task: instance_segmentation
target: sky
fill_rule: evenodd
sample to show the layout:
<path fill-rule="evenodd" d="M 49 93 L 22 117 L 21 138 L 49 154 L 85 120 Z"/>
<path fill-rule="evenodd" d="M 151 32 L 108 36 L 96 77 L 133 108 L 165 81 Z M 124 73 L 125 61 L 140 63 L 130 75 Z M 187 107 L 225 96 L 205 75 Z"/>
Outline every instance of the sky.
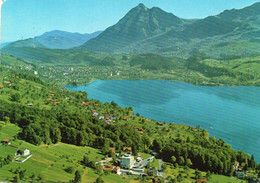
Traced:
<path fill-rule="evenodd" d="M 2 7 L 2 24 L 1 28 L 2 32 L 2 43 L 35 37 L 52 30 L 61 30 L 71 32 L 88 33 L 92 33 L 96 31 L 103 30 L 116 23 L 132 8 L 141 3 L 145 4 L 146 7 L 151 8 L 155 6 L 172 13 L 181 18 L 204 18 L 211 15 L 215 15 L 227 9 L 239 9 L 250 5 L 256 2 L 260 2 L 260 0 L 6 0 Z"/>

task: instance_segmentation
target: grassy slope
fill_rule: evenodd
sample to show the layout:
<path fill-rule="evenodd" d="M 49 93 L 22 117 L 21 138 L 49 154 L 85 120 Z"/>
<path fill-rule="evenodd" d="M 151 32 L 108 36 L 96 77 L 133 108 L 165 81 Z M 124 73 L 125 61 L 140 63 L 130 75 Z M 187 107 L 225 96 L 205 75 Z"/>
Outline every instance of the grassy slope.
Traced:
<path fill-rule="evenodd" d="M 18 148 L 28 148 L 33 155 L 30 159 L 23 163 L 19 163 L 13 162 L 10 164 L 2 167 L 0 173 L 0 181 L 6 181 L 11 180 L 16 175 L 9 170 L 13 169 L 14 170 L 20 167 L 22 170 L 27 169 L 25 175 L 27 181 L 32 174 L 41 175 L 45 181 L 50 181 L 59 182 L 57 181 L 67 182 L 74 178 L 74 174 L 71 174 L 64 171 L 65 168 L 72 167 L 81 171 L 82 173 L 82 182 L 94 182 L 98 177 L 94 169 L 86 168 L 78 163 L 83 159 L 83 156 L 88 156 L 91 160 L 96 161 L 100 161 L 104 157 L 99 150 L 89 147 L 82 147 L 61 143 L 55 145 L 45 146 L 35 146 L 24 141 L 20 140 L 13 140 L 11 146 L 6 146 L 0 145 L 0 150 L 5 154 L 1 153 L 1 157 L 5 157 L 9 154 L 13 156 Z M 0 131 L 1 133 L 0 138 L 11 138 L 18 133 L 19 127 L 12 124 L 6 124 L 3 122 L 1 122 L 2 129 Z M 104 181 L 109 183 L 118 182 L 136 182 L 128 179 L 123 179 L 123 177 L 113 174 L 103 176 Z"/>

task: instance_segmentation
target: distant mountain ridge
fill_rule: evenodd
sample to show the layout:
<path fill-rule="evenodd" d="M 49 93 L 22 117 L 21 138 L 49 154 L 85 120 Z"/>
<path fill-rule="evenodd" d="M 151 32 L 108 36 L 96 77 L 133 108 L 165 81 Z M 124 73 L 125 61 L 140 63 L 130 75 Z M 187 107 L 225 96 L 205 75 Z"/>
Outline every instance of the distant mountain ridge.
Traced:
<path fill-rule="evenodd" d="M 36 37 L 23 40 L 16 41 L 12 43 L 11 43 L 5 48 L 18 47 L 25 47 L 40 48 L 61 49 L 67 49 L 81 45 L 90 39 L 91 39 L 99 35 L 102 31 L 99 31 L 89 34 L 72 33 L 64 31 L 56 30 L 48 32 Z"/>
<path fill-rule="evenodd" d="M 81 45 L 87 41 L 99 35 L 102 31 L 99 31 L 89 34 L 72 33 L 63 31 L 55 30 L 56 31 L 47 32 L 40 36 L 35 37 L 34 39 L 44 45 L 48 48 L 57 49 L 67 49 Z"/>

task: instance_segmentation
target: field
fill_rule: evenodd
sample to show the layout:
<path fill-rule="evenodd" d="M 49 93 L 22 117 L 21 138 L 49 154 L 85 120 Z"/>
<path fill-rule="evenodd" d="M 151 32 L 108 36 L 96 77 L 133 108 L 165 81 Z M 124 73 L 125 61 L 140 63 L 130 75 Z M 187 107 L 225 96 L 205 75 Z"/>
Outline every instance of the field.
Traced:
<path fill-rule="evenodd" d="M 49 146 L 35 146 L 24 141 L 20 140 L 14 140 L 13 137 L 19 132 L 19 127 L 12 124 L 6 124 L 3 122 L 1 122 L 0 139 L 6 138 L 13 139 L 12 144 L 8 146 L 0 145 L 0 151 L 5 153 L 1 153 L 1 158 L 5 157 L 9 155 L 13 156 L 17 149 L 24 148 L 28 148 L 33 156 L 23 163 L 11 162 L 10 164 L 2 166 L 0 173 L 0 181 L 11 181 L 16 175 L 15 170 L 26 170 L 25 175 L 24 181 L 32 180 L 36 180 L 58 182 L 67 182 L 74 178 L 74 173 L 68 173 L 64 170 L 69 167 L 73 167 L 74 171 L 79 169 L 82 174 L 82 182 L 90 183 L 95 181 L 99 176 L 95 169 L 88 168 L 81 165 L 80 162 L 83 158 L 83 156 L 87 156 L 91 160 L 95 161 L 99 161 L 104 157 L 99 150 L 89 147 L 78 147 L 78 146 L 61 143 Z M 113 174 L 109 174 L 102 177 L 104 181 L 109 183 L 120 182 L 124 183 L 131 182 L 138 182 L 130 179 L 124 179 L 123 177 Z"/>

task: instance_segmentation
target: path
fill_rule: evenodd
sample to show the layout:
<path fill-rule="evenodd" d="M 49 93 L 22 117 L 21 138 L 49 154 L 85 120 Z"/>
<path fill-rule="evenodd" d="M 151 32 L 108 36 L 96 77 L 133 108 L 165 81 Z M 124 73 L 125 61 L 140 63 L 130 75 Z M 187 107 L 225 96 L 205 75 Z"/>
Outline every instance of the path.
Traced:
<path fill-rule="evenodd" d="M 162 176 L 165 180 L 166 183 L 168 183 L 168 181 L 163 171 L 160 170 L 162 170 L 161 165 L 162 167 L 162 160 L 160 159 L 158 159 L 159 163 L 159 169 L 160 173 L 159 171 L 158 176 Z"/>

